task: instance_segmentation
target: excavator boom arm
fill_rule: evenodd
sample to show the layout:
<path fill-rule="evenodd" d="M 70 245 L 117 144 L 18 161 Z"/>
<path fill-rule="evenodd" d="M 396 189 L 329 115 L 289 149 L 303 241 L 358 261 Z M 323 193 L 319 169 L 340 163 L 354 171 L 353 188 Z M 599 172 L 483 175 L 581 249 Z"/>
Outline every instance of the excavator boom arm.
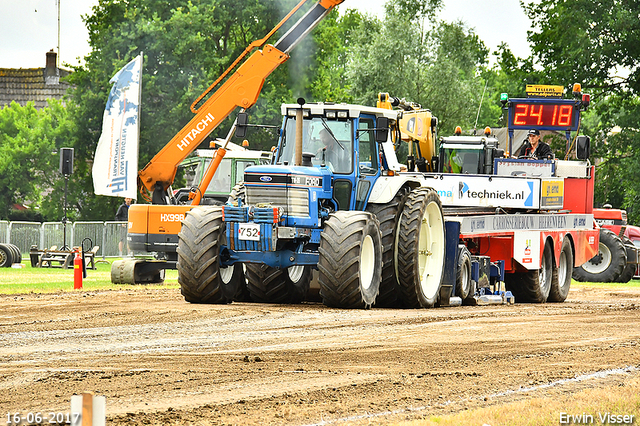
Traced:
<path fill-rule="evenodd" d="M 196 114 L 146 166 L 138 174 L 140 191 L 145 195 L 144 191 L 160 193 L 166 191 L 173 181 L 179 164 L 225 119 L 238 107 L 246 109 L 255 104 L 266 79 L 276 68 L 288 59 L 288 52 L 307 34 L 336 6 L 345 0 L 320 0 L 273 46 L 268 44 L 261 50 L 256 50 L 196 111 Z M 291 13 L 278 24 L 277 29 L 291 17 Z M 302 0 L 294 10 L 296 10 L 309 0 Z M 276 31 L 271 31 L 268 36 L 259 41 L 262 43 Z M 154 197 L 153 203 L 160 202 Z M 234 67 L 238 62 L 237 60 L 230 68 Z M 228 74 L 229 70 L 222 75 Z"/>

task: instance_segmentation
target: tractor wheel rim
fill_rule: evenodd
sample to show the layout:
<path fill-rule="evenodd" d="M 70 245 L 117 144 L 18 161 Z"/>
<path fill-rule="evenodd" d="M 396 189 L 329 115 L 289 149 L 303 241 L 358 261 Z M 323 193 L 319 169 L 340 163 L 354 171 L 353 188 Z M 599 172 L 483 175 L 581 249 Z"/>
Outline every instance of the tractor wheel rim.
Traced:
<path fill-rule="evenodd" d="M 220 268 L 220 277 L 222 281 L 224 284 L 228 284 L 231 280 L 234 272 L 235 265 L 231 265 L 225 268 Z"/>
<path fill-rule="evenodd" d="M 423 294 L 429 298 L 434 297 L 440 286 L 442 272 L 444 245 L 442 238 L 443 232 L 443 225 L 441 219 L 440 210 L 438 206 L 435 202 L 431 202 L 427 207 L 420 228 L 420 232 L 418 250 L 418 261 L 420 278 L 421 280 L 420 284 Z"/>
<path fill-rule="evenodd" d="M 599 245 L 599 255 L 601 259 L 599 263 L 595 264 L 590 261 L 587 262 L 582 266 L 585 271 L 592 274 L 599 274 L 605 271 L 610 265 L 612 261 L 612 256 L 611 252 L 605 244 L 601 243 Z"/>
<path fill-rule="evenodd" d="M 299 282 L 303 275 L 305 270 L 305 267 L 301 265 L 296 265 L 298 266 L 292 266 L 287 269 L 287 272 L 289 277 L 291 281 L 295 283 Z"/>
<path fill-rule="evenodd" d="M 360 255 L 360 275 L 362 288 L 366 290 L 370 288 L 372 284 L 375 266 L 375 249 L 373 241 L 370 235 L 366 235 L 362 243 Z"/>

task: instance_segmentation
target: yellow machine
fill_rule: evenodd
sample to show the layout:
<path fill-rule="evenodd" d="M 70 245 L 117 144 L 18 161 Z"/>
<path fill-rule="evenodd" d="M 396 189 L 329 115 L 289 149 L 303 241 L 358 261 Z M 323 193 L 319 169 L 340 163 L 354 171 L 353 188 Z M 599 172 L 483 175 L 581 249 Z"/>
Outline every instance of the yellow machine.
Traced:
<path fill-rule="evenodd" d="M 128 237 L 129 248 L 137 252 L 160 253 L 166 259 L 157 261 L 127 260 L 115 262 L 112 271 L 112 281 L 125 283 L 148 282 L 158 282 L 162 280 L 162 271 L 167 268 L 175 268 L 176 260 L 177 235 L 181 228 L 181 219 L 193 206 L 198 205 L 226 151 L 226 145 L 220 148 L 196 191 L 191 194 L 192 203 L 188 205 L 173 205 L 171 190 L 178 166 L 192 151 L 196 149 L 213 130 L 237 108 L 247 109 L 255 104 L 266 79 L 275 69 L 289 58 L 289 52 L 334 8 L 345 0 L 319 0 L 273 45 L 265 43 L 309 0 L 302 0 L 263 38 L 250 44 L 234 62 L 190 107 L 195 115 L 138 174 L 138 184 L 143 197 L 153 205 L 132 205 L 129 210 Z M 226 78 L 225 82 L 200 105 L 201 101 Z M 233 132 L 232 128 L 227 141 Z"/>
<path fill-rule="evenodd" d="M 398 106 L 403 111 L 398 121 L 398 129 L 400 133 L 401 140 L 408 143 L 409 149 L 408 166 L 409 170 L 413 170 L 416 165 L 421 172 L 429 172 L 436 171 L 433 160 L 438 156 L 435 143 L 436 137 L 437 118 L 433 116 L 430 110 L 421 108 L 419 104 L 408 102 L 403 99 L 399 99 L 395 97 L 390 97 L 388 93 L 379 93 L 378 98 L 377 107 L 382 108 L 391 109 Z"/>

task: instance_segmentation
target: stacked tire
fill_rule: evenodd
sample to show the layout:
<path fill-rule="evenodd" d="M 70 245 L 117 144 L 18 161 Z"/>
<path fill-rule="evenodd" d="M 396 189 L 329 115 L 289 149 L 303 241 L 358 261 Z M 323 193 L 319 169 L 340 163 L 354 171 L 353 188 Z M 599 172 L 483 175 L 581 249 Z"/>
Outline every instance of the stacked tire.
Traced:
<path fill-rule="evenodd" d="M 12 264 L 21 262 L 22 258 L 21 252 L 17 246 L 13 244 L 0 244 L 0 267 L 11 267 Z"/>

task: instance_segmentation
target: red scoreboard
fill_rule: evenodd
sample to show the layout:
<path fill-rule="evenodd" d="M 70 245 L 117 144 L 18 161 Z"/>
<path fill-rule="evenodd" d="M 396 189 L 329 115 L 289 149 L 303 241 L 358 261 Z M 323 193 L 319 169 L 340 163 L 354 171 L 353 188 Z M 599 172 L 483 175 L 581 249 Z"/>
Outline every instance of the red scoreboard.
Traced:
<path fill-rule="evenodd" d="M 578 124 L 579 110 L 579 104 L 572 100 L 550 99 L 511 99 L 509 103 L 509 128 L 517 128 L 530 129 L 535 128 L 543 130 L 576 130 Z"/>

